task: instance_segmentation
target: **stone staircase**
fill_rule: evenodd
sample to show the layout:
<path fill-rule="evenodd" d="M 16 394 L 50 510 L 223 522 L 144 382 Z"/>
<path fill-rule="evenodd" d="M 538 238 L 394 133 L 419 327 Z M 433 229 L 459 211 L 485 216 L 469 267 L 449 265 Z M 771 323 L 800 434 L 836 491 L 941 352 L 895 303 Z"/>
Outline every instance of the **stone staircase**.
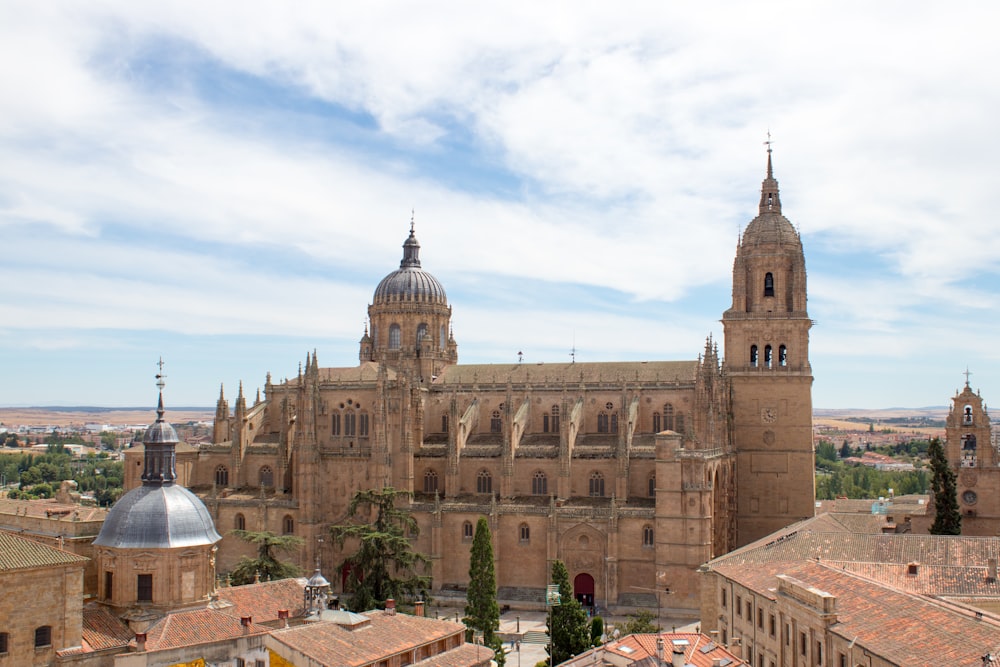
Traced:
<path fill-rule="evenodd" d="M 523 633 L 522 644 L 534 644 L 548 646 L 549 640 L 548 634 L 543 631 L 527 631 Z"/>

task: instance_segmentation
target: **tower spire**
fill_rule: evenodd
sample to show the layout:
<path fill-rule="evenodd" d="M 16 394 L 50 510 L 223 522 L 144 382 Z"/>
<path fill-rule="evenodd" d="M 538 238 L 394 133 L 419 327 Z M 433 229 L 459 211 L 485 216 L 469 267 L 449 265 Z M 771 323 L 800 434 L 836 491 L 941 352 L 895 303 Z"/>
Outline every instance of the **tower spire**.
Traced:
<path fill-rule="evenodd" d="M 764 143 L 767 147 L 767 159 L 766 176 L 762 184 L 761 200 L 759 206 L 759 213 L 762 215 L 766 213 L 781 213 L 781 208 L 778 184 L 777 180 L 773 177 L 772 154 L 772 142 L 769 130 L 767 134 L 767 139 Z"/>
<path fill-rule="evenodd" d="M 144 485 L 172 484 L 176 478 L 175 465 L 175 447 L 179 439 L 173 427 L 164 420 L 164 414 L 163 389 L 165 385 L 163 369 L 164 363 L 161 356 L 157 363 L 158 371 L 155 377 L 158 391 L 157 421 L 148 428 L 143 437 L 144 453 L 144 466 L 141 478 Z"/>

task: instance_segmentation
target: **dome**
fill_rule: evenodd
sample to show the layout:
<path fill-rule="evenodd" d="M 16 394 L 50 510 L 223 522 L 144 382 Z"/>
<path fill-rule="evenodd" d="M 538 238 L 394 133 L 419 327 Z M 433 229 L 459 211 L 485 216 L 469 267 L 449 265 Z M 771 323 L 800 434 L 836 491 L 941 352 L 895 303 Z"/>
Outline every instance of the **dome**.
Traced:
<path fill-rule="evenodd" d="M 766 244 L 773 245 L 789 245 L 797 247 L 801 247 L 801 241 L 797 232 L 791 222 L 780 213 L 766 212 L 754 218 L 747 227 L 743 236 L 743 246 L 750 246 Z"/>
<path fill-rule="evenodd" d="M 404 255 L 399 268 L 383 278 L 376 288 L 373 299 L 373 304 L 383 304 L 401 301 L 419 302 L 433 304 L 447 305 L 446 293 L 440 282 L 431 274 L 421 269 L 419 257 L 419 244 L 415 237 L 412 223 L 409 236 L 403 245 Z"/>
<path fill-rule="evenodd" d="M 117 548 L 167 548 L 200 546 L 214 544 L 222 539 L 216 530 L 212 519 L 204 503 L 187 488 L 175 484 L 157 485 L 145 484 L 128 492 L 118 500 L 109 512 L 94 545 Z"/>

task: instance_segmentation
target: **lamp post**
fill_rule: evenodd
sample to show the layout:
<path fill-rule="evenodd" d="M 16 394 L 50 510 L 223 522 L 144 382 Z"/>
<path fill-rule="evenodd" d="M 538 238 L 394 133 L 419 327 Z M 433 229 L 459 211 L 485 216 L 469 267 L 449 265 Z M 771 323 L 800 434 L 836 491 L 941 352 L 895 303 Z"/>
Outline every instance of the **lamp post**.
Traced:
<path fill-rule="evenodd" d="M 553 653 L 554 649 L 554 628 L 553 611 L 555 606 L 560 606 L 561 602 L 561 597 L 558 584 L 548 584 L 546 592 L 546 604 L 548 608 L 549 620 L 549 667 L 553 667 L 554 663 Z"/>

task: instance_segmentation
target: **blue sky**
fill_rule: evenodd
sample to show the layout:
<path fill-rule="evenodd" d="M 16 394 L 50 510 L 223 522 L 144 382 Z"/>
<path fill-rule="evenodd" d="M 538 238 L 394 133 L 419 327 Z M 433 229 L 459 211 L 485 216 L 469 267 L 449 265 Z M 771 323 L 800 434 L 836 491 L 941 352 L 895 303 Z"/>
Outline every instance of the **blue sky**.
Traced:
<path fill-rule="evenodd" d="M 785 214 L 800 229 L 806 252 L 816 408 L 943 405 L 960 385 L 967 365 L 987 401 L 999 399 L 1000 205 L 1000 44 L 993 35 L 1000 8 L 981 3 L 715 3 L 696 8 L 672 3 L 313 3 L 129 2 L 0 3 L 0 322 L 0 405 L 152 405 L 157 358 L 166 359 L 168 405 L 212 405 L 223 382 L 231 396 L 241 380 L 251 396 L 270 371 L 276 380 L 293 375 L 314 348 L 322 366 L 353 365 L 372 291 L 382 276 L 397 268 L 413 209 L 422 259 L 448 291 L 461 362 L 566 361 L 575 345 L 578 361 L 694 358 L 709 334 L 721 342 L 721 313 L 729 306 L 732 264 L 738 234 L 756 212 L 769 129 Z"/>

